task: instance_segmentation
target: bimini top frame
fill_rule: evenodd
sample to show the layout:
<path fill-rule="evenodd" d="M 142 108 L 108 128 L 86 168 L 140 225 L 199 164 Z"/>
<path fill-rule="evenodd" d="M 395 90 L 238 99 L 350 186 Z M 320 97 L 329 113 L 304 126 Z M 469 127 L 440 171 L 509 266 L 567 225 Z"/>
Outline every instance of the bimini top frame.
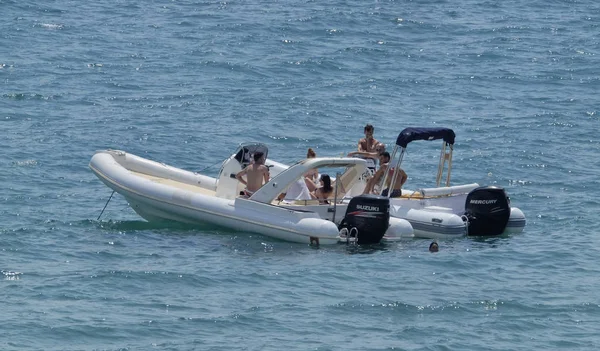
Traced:
<path fill-rule="evenodd" d="M 400 151 L 397 163 L 395 163 L 396 169 L 392 176 L 392 184 L 394 184 L 408 144 L 413 141 L 420 140 L 425 140 L 429 141 L 434 140 L 443 139 L 443 141 L 436 179 L 436 186 L 439 187 L 442 179 L 444 170 L 447 162 L 448 167 L 447 172 L 445 186 L 449 186 L 451 177 L 452 159 L 453 146 L 455 139 L 455 134 L 453 130 L 448 128 L 409 127 L 401 131 L 397 138 L 396 143 L 391 156 L 390 165 L 395 159 L 399 149 Z"/>

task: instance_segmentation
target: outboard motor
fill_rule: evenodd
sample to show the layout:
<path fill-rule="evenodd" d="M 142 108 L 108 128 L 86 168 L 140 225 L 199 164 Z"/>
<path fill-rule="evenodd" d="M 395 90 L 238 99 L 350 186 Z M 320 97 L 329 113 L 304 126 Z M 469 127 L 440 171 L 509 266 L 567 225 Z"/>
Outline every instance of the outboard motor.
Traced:
<path fill-rule="evenodd" d="M 468 235 L 473 236 L 490 236 L 502 234 L 507 226 L 510 214 L 509 200 L 503 188 L 494 186 L 483 186 L 473 190 L 467 195 L 465 207 L 465 215 L 469 220 Z"/>
<path fill-rule="evenodd" d="M 389 198 L 376 195 L 359 195 L 351 199 L 344 218 L 339 227 L 341 233 L 345 232 L 348 237 L 355 237 L 358 245 L 369 244 L 375 244 L 380 242 L 389 226 L 390 214 L 390 205 Z"/>

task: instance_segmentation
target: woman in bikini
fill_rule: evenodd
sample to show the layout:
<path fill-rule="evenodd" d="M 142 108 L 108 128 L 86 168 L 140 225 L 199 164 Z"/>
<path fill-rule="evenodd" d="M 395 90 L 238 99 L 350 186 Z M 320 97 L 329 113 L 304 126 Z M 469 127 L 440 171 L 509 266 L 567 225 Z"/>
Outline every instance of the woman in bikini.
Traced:
<path fill-rule="evenodd" d="M 332 194 L 334 189 L 331 184 L 331 180 L 330 176 L 326 174 L 321 174 L 320 181 L 321 187 L 317 188 L 311 195 L 314 199 L 318 199 L 320 204 L 329 204 L 328 199 Z"/>

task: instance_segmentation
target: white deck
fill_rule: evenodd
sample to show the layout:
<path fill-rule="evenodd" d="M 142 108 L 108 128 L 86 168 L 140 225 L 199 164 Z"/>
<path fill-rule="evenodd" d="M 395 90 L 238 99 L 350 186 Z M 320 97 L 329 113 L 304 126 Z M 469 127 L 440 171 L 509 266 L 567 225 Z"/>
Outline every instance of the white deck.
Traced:
<path fill-rule="evenodd" d="M 159 177 L 137 172 L 131 171 L 130 172 L 135 175 L 147 179 L 153 182 L 170 186 L 183 190 L 201 194 L 214 197 L 216 194 L 216 192 L 202 187 L 189 184 L 170 179 Z"/>

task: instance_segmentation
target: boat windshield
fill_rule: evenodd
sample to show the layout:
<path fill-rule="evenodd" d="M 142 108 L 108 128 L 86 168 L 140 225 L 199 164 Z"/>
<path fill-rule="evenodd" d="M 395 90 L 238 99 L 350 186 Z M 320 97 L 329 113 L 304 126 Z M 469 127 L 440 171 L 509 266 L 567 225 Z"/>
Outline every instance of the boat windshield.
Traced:
<path fill-rule="evenodd" d="M 358 177 L 358 172 L 355 166 L 351 166 L 342 167 L 338 166 L 325 166 L 317 168 L 318 172 L 320 178 L 325 174 L 329 175 L 331 179 L 333 187 L 338 186 L 338 192 L 344 193 L 348 190 Z M 342 181 L 337 182 L 338 178 Z"/>
<path fill-rule="evenodd" d="M 243 169 L 252 162 L 253 156 L 256 152 L 262 152 L 266 160 L 268 156 L 268 149 L 266 145 L 261 143 L 248 143 L 246 144 L 241 144 L 238 148 L 235 153 L 235 159 L 241 164 Z"/>

